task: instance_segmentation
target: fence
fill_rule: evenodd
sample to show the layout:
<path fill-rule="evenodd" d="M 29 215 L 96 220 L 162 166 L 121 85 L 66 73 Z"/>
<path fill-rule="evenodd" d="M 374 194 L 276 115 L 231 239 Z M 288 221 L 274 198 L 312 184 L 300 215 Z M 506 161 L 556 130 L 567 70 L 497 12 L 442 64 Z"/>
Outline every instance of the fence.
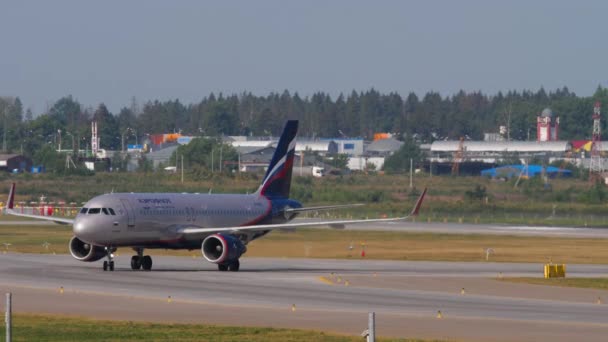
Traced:
<path fill-rule="evenodd" d="M 63 206 L 43 205 L 41 206 L 15 206 L 13 210 L 14 212 L 23 214 L 45 216 L 75 217 L 79 211 L 81 207 L 71 206 Z M 6 215 L 6 208 L 2 206 L 1 211 L 2 215 Z"/>

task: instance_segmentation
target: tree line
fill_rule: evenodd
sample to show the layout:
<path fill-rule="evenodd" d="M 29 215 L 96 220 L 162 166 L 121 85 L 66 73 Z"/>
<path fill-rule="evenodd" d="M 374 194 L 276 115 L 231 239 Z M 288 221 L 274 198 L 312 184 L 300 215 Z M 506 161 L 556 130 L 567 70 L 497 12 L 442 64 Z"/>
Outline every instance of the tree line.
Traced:
<path fill-rule="evenodd" d="M 120 150 L 123 145 L 142 141 L 150 134 L 179 132 L 186 135 L 203 136 L 235 135 L 278 136 L 286 119 L 300 119 L 300 136 L 313 138 L 320 137 L 355 137 L 371 139 L 375 132 L 395 132 L 400 139 L 408 137 L 420 142 L 431 142 L 438 139 L 457 139 L 464 137 L 474 140 L 482 140 L 484 132 L 498 132 L 498 126 L 508 126 L 510 140 L 536 140 L 536 118 L 544 108 L 550 107 L 560 119 L 560 140 L 590 139 L 594 101 L 608 105 L 608 90 L 599 86 L 593 96 L 578 96 L 566 87 L 548 92 L 542 88 L 536 91 L 512 91 L 490 95 L 479 92 L 460 91 L 453 95 L 443 96 L 436 92 L 428 92 L 421 97 L 412 92 L 404 97 L 397 93 L 383 94 L 374 89 L 361 92 L 354 91 L 347 95 L 341 94 L 334 98 L 322 91 L 306 97 L 288 91 L 261 96 L 246 93 L 230 95 L 210 94 L 197 103 L 185 104 L 178 100 L 163 101 L 155 100 L 139 104 L 134 98 L 117 113 L 111 113 L 103 103 L 94 107 L 87 107 L 71 96 L 65 96 L 54 103 L 48 110 L 34 117 L 32 110 L 26 110 L 18 97 L 0 97 L 0 141 L 4 150 L 10 152 L 20 152 L 33 157 L 47 146 L 57 148 L 60 141 L 63 149 L 90 148 L 90 124 L 93 120 L 98 122 L 101 147 L 110 150 Z"/>

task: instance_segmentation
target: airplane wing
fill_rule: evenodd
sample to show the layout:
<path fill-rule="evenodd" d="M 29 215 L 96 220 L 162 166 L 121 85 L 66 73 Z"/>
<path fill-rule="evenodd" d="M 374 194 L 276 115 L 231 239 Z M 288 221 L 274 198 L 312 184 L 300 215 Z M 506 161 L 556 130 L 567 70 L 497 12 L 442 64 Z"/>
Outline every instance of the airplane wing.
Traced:
<path fill-rule="evenodd" d="M 6 209 L 6 213 L 10 215 L 35 219 L 40 220 L 52 221 L 59 224 L 73 224 L 74 220 L 72 219 L 55 217 L 51 216 L 46 216 L 26 214 L 15 212 L 14 209 L 15 182 L 12 184 L 7 201 Z"/>
<path fill-rule="evenodd" d="M 327 206 L 308 207 L 298 208 L 291 208 L 285 209 L 286 214 L 287 213 L 296 213 L 310 211 L 317 211 L 328 210 L 339 209 L 355 207 L 363 206 L 365 204 L 358 203 L 356 204 L 335 205 Z"/>
<path fill-rule="evenodd" d="M 317 222 L 290 223 L 278 224 L 255 225 L 251 226 L 226 227 L 210 228 L 182 228 L 178 229 L 177 233 L 188 234 L 217 233 L 225 232 L 234 233 L 253 231 L 261 231 L 278 229 L 301 228 L 325 225 L 336 226 L 351 224 L 383 222 L 389 222 L 402 221 L 418 215 L 421 206 L 427 191 L 426 187 L 418 199 L 409 215 L 396 218 L 370 219 L 350 220 L 325 221 Z"/>

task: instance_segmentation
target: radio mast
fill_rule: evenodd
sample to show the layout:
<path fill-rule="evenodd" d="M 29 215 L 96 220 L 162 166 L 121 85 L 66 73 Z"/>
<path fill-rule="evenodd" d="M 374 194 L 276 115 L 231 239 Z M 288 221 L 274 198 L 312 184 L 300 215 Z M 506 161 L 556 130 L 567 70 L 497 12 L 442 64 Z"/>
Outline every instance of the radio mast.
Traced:
<path fill-rule="evenodd" d="M 598 100 L 595 104 L 592 117 L 593 119 L 592 142 L 591 151 L 589 181 L 592 182 L 601 177 L 604 171 L 601 156 L 601 126 L 600 122 L 601 116 L 601 105 Z"/>

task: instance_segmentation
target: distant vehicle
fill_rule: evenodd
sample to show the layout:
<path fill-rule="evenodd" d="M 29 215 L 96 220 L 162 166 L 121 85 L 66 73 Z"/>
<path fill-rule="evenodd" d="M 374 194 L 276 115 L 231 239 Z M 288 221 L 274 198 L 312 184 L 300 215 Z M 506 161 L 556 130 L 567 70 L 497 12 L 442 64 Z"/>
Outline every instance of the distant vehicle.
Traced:
<path fill-rule="evenodd" d="M 325 174 L 325 169 L 321 167 L 313 166 L 312 169 L 312 176 L 315 177 L 319 177 L 319 178 L 324 176 Z"/>
<path fill-rule="evenodd" d="M 192 250 L 200 248 L 205 259 L 218 265 L 220 271 L 238 271 L 240 267 L 239 258 L 246 252 L 248 243 L 276 229 L 297 228 L 324 225 L 341 228 L 346 224 L 373 222 L 399 221 L 417 215 L 427 190 L 422 192 L 409 216 L 396 218 L 290 223 L 300 212 L 336 209 L 362 205 L 354 204 L 303 208 L 298 201 L 289 198 L 298 122 L 288 120 L 261 185 L 254 194 L 193 194 L 171 193 L 114 193 L 97 196 L 88 201 L 74 219 L 47 217 L 19 213 L 13 210 L 15 189 L 15 183 L 11 188 L 7 202 L 7 214 L 47 220 L 73 225 L 74 234 L 69 243 L 70 254 L 79 261 L 92 262 L 107 258 L 103 263 L 103 270 L 114 270 L 114 252 L 120 247 L 131 247 L 137 254 L 131 257 L 131 269 L 152 269 L 152 258 L 144 253 L 144 248 L 183 249 Z"/>
<path fill-rule="evenodd" d="M 96 154 L 95 157 L 98 158 L 108 158 L 108 154 L 106 150 L 104 149 L 99 149 Z"/>

